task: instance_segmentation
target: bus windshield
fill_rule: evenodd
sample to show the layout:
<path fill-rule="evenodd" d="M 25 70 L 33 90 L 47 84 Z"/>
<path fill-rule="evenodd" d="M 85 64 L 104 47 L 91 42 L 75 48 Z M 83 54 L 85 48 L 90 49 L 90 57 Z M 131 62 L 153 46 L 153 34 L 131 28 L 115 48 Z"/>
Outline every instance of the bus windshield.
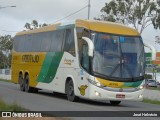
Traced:
<path fill-rule="evenodd" d="M 93 39 L 95 49 L 94 50 L 94 55 L 92 63 L 93 73 L 96 74 L 100 76 L 101 75 L 110 78 L 114 80 L 114 78 L 119 81 L 138 80 L 139 77 L 140 79 L 143 80 L 140 77 L 144 76 L 144 48 L 143 43 L 141 37 L 122 36 L 116 35 L 112 35 L 104 33 L 95 33 L 94 41 Z"/>

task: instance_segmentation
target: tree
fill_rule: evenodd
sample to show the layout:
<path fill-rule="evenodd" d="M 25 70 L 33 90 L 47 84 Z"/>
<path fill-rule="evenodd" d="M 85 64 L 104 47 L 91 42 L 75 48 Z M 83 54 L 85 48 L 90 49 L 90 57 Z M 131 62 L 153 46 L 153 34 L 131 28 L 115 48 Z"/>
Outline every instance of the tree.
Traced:
<path fill-rule="evenodd" d="M 27 22 L 24 27 L 26 31 L 27 30 L 31 30 L 43 27 L 48 26 L 50 24 L 42 23 L 44 24 L 39 24 L 37 20 L 32 20 L 32 22 L 30 23 Z"/>
<path fill-rule="evenodd" d="M 0 49 L 4 51 L 12 50 L 13 44 L 13 37 L 12 39 L 11 35 L 4 35 L 6 36 L 1 36 L 0 39 Z"/>
<path fill-rule="evenodd" d="M 121 23 L 128 25 L 131 25 L 140 32 L 140 34 L 142 33 L 144 29 L 148 27 L 149 25 L 153 25 L 155 29 L 160 29 L 160 1 L 158 0 L 112 0 L 111 2 L 107 3 L 105 3 L 105 5 L 101 10 L 102 14 L 99 18 L 95 18 L 95 19 L 109 21 Z"/>
<path fill-rule="evenodd" d="M 38 28 L 38 24 L 37 20 L 33 20 L 31 24 L 33 26 L 33 30 L 34 29 Z"/>
<path fill-rule="evenodd" d="M 25 29 L 30 30 L 31 30 L 31 28 L 30 23 L 27 22 L 24 27 Z"/>
<path fill-rule="evenodd" d="M 2 53 L 4 52 L 0 51 L 0 69 L 2 69 L 6 68 L 7 64 L 6 65 L 7 57 Z"/>
<path fill-rule="evenodd" d="M 159 44 L 160 44 L 160 36 L 155 36 L 155 42 Z"/>
<path fill-rule="evenodd" d="M 145 74 L 144 79 L 152 79 L 152 75 L 148 74 Z"/>
<path fill-rule="evenodd" d="M 11 35 L 4 35 L 6 36 L 1 36 L 0 39 L 0 68 L 6 68 L 11 66 L 11 52 L 13 45 L 13 37 L 12 39 Z"/>

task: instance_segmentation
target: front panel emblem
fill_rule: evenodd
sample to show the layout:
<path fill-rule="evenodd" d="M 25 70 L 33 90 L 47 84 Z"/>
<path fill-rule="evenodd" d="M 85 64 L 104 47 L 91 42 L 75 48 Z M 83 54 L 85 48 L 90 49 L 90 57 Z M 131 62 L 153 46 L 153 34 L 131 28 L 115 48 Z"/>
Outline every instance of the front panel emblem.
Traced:
<path fill-rule="evenodd" d="M 123 88 L 121 88 L 120 87 L 119 92 L 123 92 Z"/>
<path fill-rule="evenodd" d="M 77 88 L 79 89 L 81 95 L 84 96 L 85 95 L 85 91 L 88 86 L 87 85 L 83 85 Z"/>

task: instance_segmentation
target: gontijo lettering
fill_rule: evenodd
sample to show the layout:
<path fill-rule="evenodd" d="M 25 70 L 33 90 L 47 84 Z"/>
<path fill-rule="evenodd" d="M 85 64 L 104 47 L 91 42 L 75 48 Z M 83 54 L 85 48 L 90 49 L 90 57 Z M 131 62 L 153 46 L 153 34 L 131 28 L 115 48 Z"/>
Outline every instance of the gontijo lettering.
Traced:
<path fill-rule="evenodd" d="M 38 63 L 39 61 L 39 56 L 37 55 L 23 55 L 22 58 L 22 62 L 27 62 Z"/>

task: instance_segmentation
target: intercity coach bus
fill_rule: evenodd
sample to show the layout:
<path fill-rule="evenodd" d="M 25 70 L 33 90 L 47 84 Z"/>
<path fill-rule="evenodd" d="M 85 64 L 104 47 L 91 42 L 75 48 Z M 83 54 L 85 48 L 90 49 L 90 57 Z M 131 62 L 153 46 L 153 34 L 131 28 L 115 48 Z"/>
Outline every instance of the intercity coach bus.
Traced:
<path fill-rule="evenodd" d="M 139 33 L 135 30 L 131 28 L 117 23 L 97 21 L 93 20 L 81 20 L 79 19 L 74 22 L 66 24 L 60 23 L 28 31 L 24 31 L 16 34 L 14 41 L 14 45 L 12 53 L 12 82 L 20 84 L 20 90 L 28 92 L 34 92 L 40 89 L 43 90 L 43 89 L 66 94 L 69 101 L 76 101 L 80 98 L 88 99 L 92 100 L 103 101 L 109 100 L 111 104 L 118 105 L 121 101 L 126 100 L 141 101 L 143 98 L 143 90 L 144 68 L 144 45 L 141 37 Z"/>

